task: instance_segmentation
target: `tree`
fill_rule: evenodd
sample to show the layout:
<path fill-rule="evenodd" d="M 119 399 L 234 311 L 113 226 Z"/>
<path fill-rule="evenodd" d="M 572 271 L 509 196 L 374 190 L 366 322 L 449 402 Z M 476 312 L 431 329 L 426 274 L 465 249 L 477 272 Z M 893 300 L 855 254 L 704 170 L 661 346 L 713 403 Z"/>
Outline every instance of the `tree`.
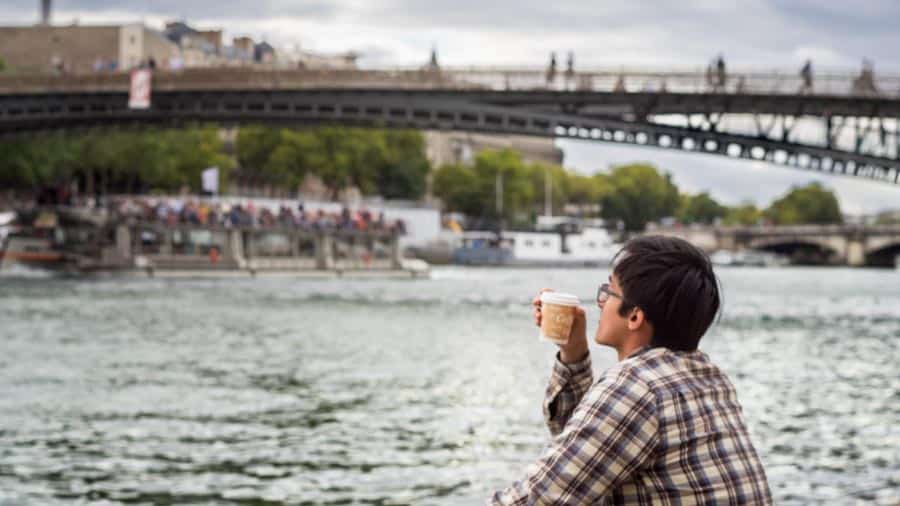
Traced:
<path fill-rule="evenodd" d="M 585 176 L 577 174 L 569 174 L 566 181 L 567 202 L 580 205 L 599 204 L 611 193 L 612 189 L 607 175 L 603 174 L 597 174 L 590 176 Z"/>
<path fill-rule="evenodd" d="M 689 224 L 693 223 L 710 224 L 715 223 L 717 219 L 723 218 L 727 214 L 728 208 L 715 201 L 707 192 L 703 192 L 696 195 L 682 195 L 680 201 L 677 217 L 682 223 Z"/>
<path fill-rule="evenodd" d="M 472 216 L 479 216 L 483 214 L 485 203 L 478 189 L 479 183 L 474 167 L 461 164 L 448 164 L 440 167 L 434 172 L 432 181 L 433 193 L 443 201 L 447 210 L 459 212 Z"/>
<path fill-rule="evenodd" d="M 425 195 L 427 178 L 430 168 L 427 160 L 409 159 L 411 160 L 399 160 L 389 165 L 384 166 L 378 173 L 376 182 L 379 194 L 386 199 L 399 199 L 416 200 L 420 199 Z"/>
<path fill-rule="evenodd" d="M 386 163 L 379 167 L 376 176 L 376 184 L 381 195 L 386 198 L 399 199 L 420 199 L 425 195 L 427 178 L 431 169 L 430 164 L 425 154 L 425 139 L 419 132 L 406 130 L 402 131 L 388 130 L 383 132 L 387 150 Z"/>
<path fill-rule="evenodd" d="M 436 171 L 433 180 L 433 192 L 445 202 L 448 210 L 461 212 L 473 216 L 495 219 L 502 218 L 512 225 L 529 223 L 535 203 L 535 182 L 539 170 L 524 164 L 519 154 L 509 149 L 499 151 L 487 150 L 478 153 L 472 166 L 456 164 L 443 166 Z M 502 216 L 497 215 L 497 183 L 499 179 L 502 183 Z"/>
<path fill-rule="evenodd" d="M 282 142 L 282 130 L 260 126 L 246 126 L 239 129 L 235 143 L 238 161 L 241 167 L 251 169 L 259 169 L 265 166 L 275 150 Z"/>
<path fill-rule="evenodd" d="M 563 207 L 568 201 L 569 181 L 568 183 L 569 173 L 561 167 L 542 163 L 532 163 L 522 166 L 522 170 L 526 173 L 530 183 L 532 199 L 528 206 L 528 210 L 534 214 L 543 213 L 546 201 L 547 179 L 550 178 L 550 196 L 554 213 Z"/>
<path fill-rule="evenodd" d="M 172 191 L 187 185 L 197 191 L 200 187 L 200 172 L 207 167 L 216 166 L 226 170 L 232 166 L 232 160 L 221 152 L 222 145 L 216 127 L 189 127 L 182 130 L 146 130 L 138 132 L 100 131 L 74 136 L 67 134 L 52 134 L 27 140 L 16 140 L 0 143 L 0 181 L 5 187 L 35 191 L 45 186 L 69 184 L 73 181 L 83 181 L 82 191 L 87 193 L 138 192 L 155 190 Z"/>
<path fill-rule="evenodd" d="M 379 194 L 389 198 L 417 199 L 423 197 L 430 166 L 425 154 L 424 138 L 418 131 L 351 128 L 332 126 L 301 130 L 279 129 L 260 126 L 249 126 L 239 130 L 237 145 L 239 160 L 243 169 L 272 184 L 288 189 L 295 189 L 308 173 L 317 176 L 328 188 L 333 196 L 347 186 L 356 186 L 364 194 Z"/>
<path fill-rule="evenodd" d="M 4 72 L 5 71 L 7 66 L 5 60 L 2 58 L 0 58 L 0 72 Z"/>
<path fill-rule="evenodd" d="M 250 138 L 256 137 L 272 149 L 266 154 L 256 153 L 247 158 L 258 159 L 260 164 L 254 166 L 242 165 L 245 171 L 258 175 L 262 180 L 285 189 L 293 189 L 298 187 L 303 181 L 307 173 L 312 171 L 313 158 L 317 153 L 318 141 L 312 131 L 297 131 L 284 129 L 279 131 L 277 136 L 268 137 L 257 133 L 252 133 Z"/>
<path fill-rule="evenodd" d="M 668 216 L 673 216 L 678 209 L 679 201 L 678 188 L 672 183 L 670 174 L 661 175 L 654 167 L 644 164 L 632 164 L 615 167 L 608 177 L 609 191 L 602 199 L 602 216 L 609 220 L 621 220 L 629 231 L 642 231 L 648 222 L 655 221 Z"/>
<path fill-rule="evenodd" d="M 818 182 L 814 182 L 802 187 L 794 187 L 784 196 L 774 201 L 764 213 L 766 217 L 776 224 L 781 225 L 804 224 L 840 224 L 843 220 L 839 204 L 836 197 L 832 191 L 825 188 Z"/>
<path fill-rule="evenodd" d="M 510 149 L 505 149 L 498 151 L 483 151 L 476 156 L 475 163 L 475 168 L 479 176 L 479 187 L 487 204 L 488 216 L 495 218 L 503 218 L 512 224 L 530 224 L 530 215 L 533 208 L 534 197 L 536 192 L 530 170 L 523 162 L 520 154 Z M 502 188 L 502 216 L 497 216 L 496 195 L 496 189 L 498 174 L 501 180 Z"/>
<path fill-rule="evenodd" d="M 762 213 L 753 203 L 745 203 L 735 207 L 728 208 L 727 212 L 723 220 L 724 225 L 744 225 L 746 226 L 758 224 L 763 217 Z"/>
<path fill-rule="evenodd" d="M 218 129 L 214 127 L 195 128 L 184 131 L 169 130 L 158 137 L 158 145 L 162 159 L 157 164 L 168 173 L 166 178 L 159 181 L 158 184 L 168 184 L 170 189 L 176 189 L 182 186 L 187 186 L 198 193 L 201 188 L 201 172 L 210 167 L 219 167 L 221 173 L 227 174 L 234 165 L 234 161 L 228 156 L 223 153 L 223 143 L 218 134 Z"/>

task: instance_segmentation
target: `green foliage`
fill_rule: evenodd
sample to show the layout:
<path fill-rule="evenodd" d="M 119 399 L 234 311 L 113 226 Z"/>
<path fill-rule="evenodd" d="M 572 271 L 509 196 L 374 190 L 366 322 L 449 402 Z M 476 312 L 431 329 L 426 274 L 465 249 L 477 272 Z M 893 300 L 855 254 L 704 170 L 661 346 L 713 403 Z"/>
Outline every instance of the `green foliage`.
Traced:
<path fill-rule="evenodd" d="M 689 195 L 685 194 L 680 197 L 680 203 L 677 215 L 679 221 L 686 224 L 696 223 L 705 224 L 713 224 L 718 219 L 725 217 L 728 212 L 728 208 L 715 201 L 707 192 L 703 192 L 696 195 Z"/>
<path fill-rule="evenodd" d="M 363 194 L 379 194 L 389 198 L 419 199 L 424 195 L 430 166 L 425 156 L 424 140 L 420 132 L 350 128 L 331 126 L 308 130 L 277 129 L 257 126 L 243 128 L 239 131 L 236 145 L 241 166 L 265 180 L 288 189 L 295 189 L 307 174 L 315 174 L 335 195 L 341 189 L 350 185 L 357 186 Z"/>
<path fill-rule="evenodd" d="M 444 201 L 448 210 L 462 212 L 470 215 L 497 219 L 497 186 L 498 178 L 502 180 L 503 218 L 512 221 L 525 220 L 532 208 L 534 203 L 536 173 L 533 167 L 525 164 L 518 153 L 508 149 L 500 151 L 485 150 L 477 154 L 473 166 L 457 165 L 446 165 L 436 171 L 433 180 L 433 193 Z"/>
<path fill-rule="evenodd" d="M 543 164 L 526 164 L 517 152 L 508 149 L 498 151 L 486 150 L 478 153 L 472 166 L 458 165 L 447 165 L 435 170 L 432 187 L 434 194 L 443 200 L 448 210 L 461 212 L 473 216 L 497 219 L 497 189 L 498 179 L 502 181 L 502 218 L 511 224 L 528 224 L 533 220 L 533 216 L 543 209 L 547 179 L 550 179 L 552 201 L 556 209 L 570 201 L 571 180 L 573 176 L 562 168 Z"/>
<path fill-rule="evenodd" d="M 566 192 L 570 203 L 586 205 L 589 204 L 598 204 L 612 193 L 613 189 L 611 184 L 607 175 L 603 174 L 596 174 L 592 176 L 586 176 L 575 174 L 570 174 L 566 180 L 567 185 Z"/>
<path fill-rule="evenodd" d="M 478 191 L 479 181 L 479 175 L 474 167 L 461 164 L 450 164 L 439 167 L 434 173 L 432 181 L 433 193 L 443 200 L 447 210 L 459 212 L 472 216 L 481 216 L 484 210 L 490 207 L 490 202 Z"/>
<path fill-rule="evenodd" d="M 679 206 L 679 195 L 677 187 L 673 184 L 669 174 L 661 175 L 654 167 L 644 164 L 632 164 L 615 167 L 608 176 L 609 190 L 602 199 L 602 217 L 611 220 L 621 220 L 627 230 L 642 231 L 648 222 L 655 221 L 668 216 L 674 216 Z"/>
<path fill-rule="evenodd" d="M 731 208 L 721 205 L 707 193 L 680 196 L 670 176 L 647 164 L 629 164 L 590 176 L 576 174 L 557 166 L 525 163 L 516 151 L 481 151 L 472 165 L 445 165 L 432 173 L 432 192 L 444 201 L 447 209 L 476 217 L 504 219 L 508 224 L 531 224 L 535 214 L 543 213 L 548 177 L 556 215 L 569 203 L 613 221 L 622 221 L 628 230 L 639 231 L 649 222 L 673 215 L 685 223 L 712 223 L 721 218 L 725 225 L 754 225 L 765 219 L 776 224 L 829 224 L 843 221 L 835 194 L 816 183 L 792 189 L 763 212 L 747 203 Z M 92 193 L 174 192 L 186 187 L 199 193 L 201 170 L 218 165 L 226 176 L 235 162 L 223 153 L 217 126 L 196 126 L 178 130 L 96 131 L 76 136 L 61 133 L 0 141 L 0 188 L 37 190 L 43 186 L 80 181 L 82 191 Z M 241 128 L 235 144 L 242 169 L 266 182 L 291 190 L 298 188 L 308 173 L 317 176 L 334 194 L 352 184 L 366 194 L 379 194 L 391 199 L 419 199 L 424 195 L 430 170 L 422 134 L 414 131 L 327 127 L 297 130 L 253 126 Z M 496 216 L 496 186 L 498 177 L 503 181 L 503 217 Z"/>
<path fill-rule="evenodd" d="M 757 225 L 763 217 L 762 212 L 756 206 L 751 203 L 745 203 L 738 206 L 729 208 L 723 220 L 723 224 L 732 226 L 735 225 L 742 225 L 746 226 Z"/>
<path fill-rule="evenodd" d="M 595 205 L 612 190 L 605 175 L 585 176 L 570 172 L 561 167 L 538 163 L 525 163 L 517 152 L 510 150 L 493 151 L 486 150 L 478 153 L 472 166 L 456 164 L 442 166 L 435 171 L 432 182 L 433 193 L 445 203 L 447 210 L 460 212 L 473 216 L 497 219 L 496 190 L 498 174 L 502 177 L 503 193 L 503 218 L 508 223 L 526 225 L 532 222 L 535 215 L 544 211 L 548 177 L 554 214 L 558 214 L 566 204 Z"/>
<path fill-rule="evenodd" d="M 259 126 L 248 126 L 239 128 L 235 144 L 238 160 L 241 167 L 259 169 L 263 168 L 270 159 L 275 156 L 276 149 L 281 147 L 285 130 L 275 129 Z M 290 159 L 300 155 L 288 152 L 279 154 L 278 158 L 285 158 Z M 279 164 L 287 163 L 286 159 Z"/>
<path fill-rule="evenodd" d="M 814 182 L 802 187 L 794 187 L 784 196 L 774 201 L 763 214 L 776 225 L 808 224 L 840 224 L 843 220 L 839 204 L 836 197 L 832 191 L 824 188 L 820 183 Z"/>
<path fill-rule="evenodd" d="M 138 132 L 111 131 L 90 133 L 78 136 L 55 134 L 24 140 L 10 140 L 0 143 L 0 185 L 11 188 L 37 189 L 42 186 L 61 184 L 77 179 L 84 182 L 83 191 L 112 192 L 163 191 L 176 191 L 185 185 L 199 192 L 201 171 L 213 165 L 228 170 L 233 164 L 230 158 L 222 154 L 222 144 L 215 127 L 196 127 L 183 130 L 146 130 Z"/>
<path fill-rule="evenodd" d="M 192 127 L 181 130 L 106 131 L 74 136 L 55 134 L 28 140 L 11 140 L 0 143 L 0 185 L 11 188 L 32 189 L 77 179 L 86 183 L 82 191 L 113 192 L 173 192 L 185 186 L 198 193 L 200 189 L 200 173 L 207 167 L 218 166 L 225 177 L 235 162 L 221 151 L 223 146 L 216 127 Z M 424 194 L 430 166 L 425 156 L 424 139 L 419 132 L 327 127 L 310 130 L 293 130 L 251 126 L 240 129 L 236 142 L 238 156 L 242 166 L 261 180 L 292 190 L 299 186 L 308 172 L 319 176 L 334 193 L 349 185 L 357 186 L 365 194 L 380 194 L 388 198 L 420 199 Z"/>
<path fill-rule="evenodd" d="M 2 58 L 0 58 L 0 72 L 4 72 L 5 71 L 7 66 L 5 60 Z"/>

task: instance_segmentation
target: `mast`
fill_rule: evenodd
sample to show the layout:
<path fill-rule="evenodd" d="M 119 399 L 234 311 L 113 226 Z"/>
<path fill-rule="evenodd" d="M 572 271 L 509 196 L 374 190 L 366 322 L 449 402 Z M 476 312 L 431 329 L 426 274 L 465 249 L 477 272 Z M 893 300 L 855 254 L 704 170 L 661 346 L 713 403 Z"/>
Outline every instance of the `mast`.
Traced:
<path fill-rule="evenodd" d="M 502 215 L 503 209 L 502 194 L 503 196 L 502 180 L 502 176 L 499 170 L 496 175 L 495 186 L 495 201 L 497 214 L 498 216 Z"/>
<path fill-rule="evenodd" d="M 552 216 L 552 181 L 550 173 L 550 167 L 547 165 L 545 173 L 545 209 L 544 216 Z"/>
<path fill-rule="evenodd" d="M 496 209 L 498 221 L 498 230 L 502 229 L 503 203 L 503 180 L 502 173 L 499 169 L 496 174 L 495 187 L 495 195 Z"/>

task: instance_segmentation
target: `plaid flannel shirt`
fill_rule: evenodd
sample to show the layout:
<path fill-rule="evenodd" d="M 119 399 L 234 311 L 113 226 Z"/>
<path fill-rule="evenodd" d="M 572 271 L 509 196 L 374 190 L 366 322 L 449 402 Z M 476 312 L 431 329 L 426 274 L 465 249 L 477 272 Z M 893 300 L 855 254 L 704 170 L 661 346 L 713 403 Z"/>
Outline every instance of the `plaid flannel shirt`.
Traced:
<path fill-rule="evenodd" d="M 580 363 L 565 365 L 557 359 L 546 394 L 544 414 L 553 439 L 537 461 L 530 466 L 525 477 L 508 488 L 493 495 L 489 504 L 613 504 L 644 505 L 694 504 L 769 505 L 772 501 L 764 470 L 746 430 L 734 388 L 724 374 L 701 352 L 675 352 L 662 348 L 643 348 L 608 370 L 594 384 L 590 356 Z"/>

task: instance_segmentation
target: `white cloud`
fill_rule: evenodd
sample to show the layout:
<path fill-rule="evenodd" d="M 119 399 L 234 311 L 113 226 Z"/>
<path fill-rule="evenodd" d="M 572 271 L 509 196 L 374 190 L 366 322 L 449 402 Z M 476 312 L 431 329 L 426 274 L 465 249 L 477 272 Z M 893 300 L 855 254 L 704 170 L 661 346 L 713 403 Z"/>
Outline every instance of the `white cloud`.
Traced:
<path fill-rule="evenodd" d="M 186 19 L 206 27 L 223 27 L 228 35 L 264 36 L 279 44 L 297 44 L 329 51 L 373 48 L 372 64 L 410 65 L 425 62 L 432 43 L 438 46 L 442 62 L 450 64 L 545 65 L 549 51 L 575 51 L 579 66 L 703 66 L 714 54 L 724 53 L 729 63 L 739 67 L 774 68 L 798 68 L 806 58 L 812 58 L 817 67 L 856 67 L 863 56 L 876 60 L 879 69 L 900 69 L 893 48 L 900 46 L 900 35 L 892 25 L 900 11 L 900 3 L 881 0 L 862 0 L 846 6 L 828 2 L 771 0 L 738 4 L 717 0 L 655 0 L 643 2 L 588 2 L 577 0 L 526 0 L 485 2 L 481 0 L 380 0 L 256 0 L 252 3 L 241 0 L 155 0 L 151 2 L 124 3 L 114 0 L 60 0 L 55 3 L 55 22 L 68 23 L 75 17 L 82 23 L 152 20 L 156 25 L 167 19 Z M 38 3 L 32 0 L 5 0 L 0 8 L 0 18 L 6 23 L 32 23 L 37 20 Z"/>

